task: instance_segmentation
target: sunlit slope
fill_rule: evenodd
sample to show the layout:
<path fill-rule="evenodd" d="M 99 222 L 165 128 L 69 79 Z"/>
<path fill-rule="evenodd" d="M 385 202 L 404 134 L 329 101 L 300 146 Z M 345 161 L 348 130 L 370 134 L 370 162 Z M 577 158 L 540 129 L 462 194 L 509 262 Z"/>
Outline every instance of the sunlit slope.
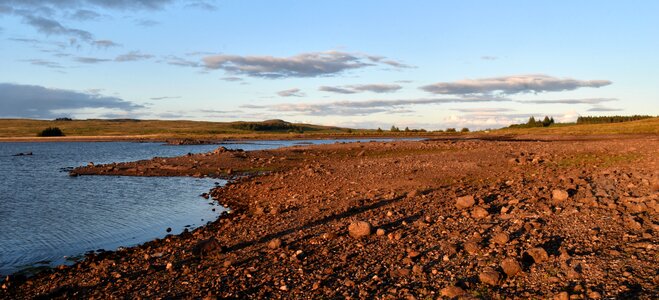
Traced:
<path fill-rule="evenodd" d="M 618 123 L 596 124 L 556 124 L 549 127 L 521 128 L 507 128 L 491 131 L 492 133 L 503 134 L 540 134 L 563 135 L 583 135 L 628 134 L 659 134 L 659 117 L 648 119 Z"/>

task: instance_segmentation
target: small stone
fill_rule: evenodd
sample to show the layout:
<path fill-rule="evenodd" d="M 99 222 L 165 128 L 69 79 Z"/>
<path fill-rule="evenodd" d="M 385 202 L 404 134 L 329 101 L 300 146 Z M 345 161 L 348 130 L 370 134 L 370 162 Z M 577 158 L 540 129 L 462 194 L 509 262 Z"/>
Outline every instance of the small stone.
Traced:
<path fill-rule="evenodd" d="M 565 291 L 555 295 L 553 298 L 555 300 L 569 300 L 570 298 L 568 292 L 565 292 Z"/>
<path fill-rule="evenodd" d="M 278 288 L 283 291 L 288 291 L 288 287 L 285 285 L 283 285 Z"/>
<path fill-rule="evenodd" d="M 500 263 L 501 267 L 508 277 L 512 277 L 516 275 L 522 271 L 522 268 L 519 262 L 513 258 L 506 258 Z"/>
<path fill-rule="evenodd" d="M 386 232 L 384 229 L 380 228 L 376 231 L 377 236 L 383 236 L 387 233 Z"/>
<path fill-rule="evenodd" d="M 456 201 L 455 206 L 460 209 L 468 208 L 474 205 L 475 204 L 475 200 L 473 196 L 469 195 L 470 196 L 465 196 L 457 198 Z"/>
<path fill-rule="evenodd" d="M 492 241 L 496 243 L 501 245 L 505 245 L 509 240 L 509 236 L 508 234 L 504 232 L 499 232 L 501 233 L 497 233 L 492 239 Z"/>
<path fill-rule="evenodd" d="M 548 260 L 549 257 L 545 249 L 544 249 L 540 247 L 536 247 L 528 250 L 525 252 L 532 258 L 535 263 L 541 263 L 547 260 Z"/>
<path fill-rule="evenodd" d="M 268 248 L 273 249 L 273 250 L 276 249 L 280 248 L 282 244 L 282 240 L 278 238 L 274 238 L 276 239 L 272 239 L 269 243 L 268 241 Z"/>
<path fill-rule="evenodd" d="M 332 232 L 322 233 L 322 238 L 328 240 L 336 239 L 339 236 L 336 233 Z"/>
<path fill-rule="evenodd" d="M 552 198 L 554 202 L 562 202 L 568 199 L 569 195 L 567 191 L 559 189 L 554 189 L 552 192 Z"/>
<path fill-rule="evenodd" d="M 371 234 L 372 227 L 371 224 L 365 221 L 357 221 L 351 223 L 348 228 L 349 235 L 354 238 L 359 239 L 367 236 Z"/>
<path fill-rule="evenodd" d="M 466 293 L 462 288 L 455 286 L 444 287 L 440 292 L 441 296 L 447 297 L 452 299 L 466 294 Z"/>
<path fill-rule="evenodd" d="M 588 293 L 588 298 L 591 299 L 601 299 L 602 297 L 600 293 L 596 291 L 592 291 Z"/>
<path fill-rule="evenodd" d="M 659 192 L 659 177 L 655 177 L 652 181 L 651 186 L 651 188 L 653 192 Z"/>
<path fill-rule="evenodd" d="M 491 285 L 498 285 L 500 280 L 500 273 L 494 270 L 490 269 L 480 272 L 479 277 L 480 281 L 486 284 Z"/>
<path fill-rule="evenodd" d="M 169 261 L 166 265 L 166 269 L 169 270 L 171 270 L 173 268 L 173 264 L 170 262 Z"/>
<path fill-rule="evenodd" d="M 473 242 L 468 242 L 464 244 L 464 247 L 463 247 L 466 252 L 472 255 L 474 255 L 478 253 L 480 249 L 480 248 L 477 243 Z"/>
<path fill-rule="evenodd" d="M 471 215 L 472 217 L 477 219 L 481 219 L 487 217 L 489 214 L 487 210 L 481 207 L 476 207 L 472 210 Z"/>

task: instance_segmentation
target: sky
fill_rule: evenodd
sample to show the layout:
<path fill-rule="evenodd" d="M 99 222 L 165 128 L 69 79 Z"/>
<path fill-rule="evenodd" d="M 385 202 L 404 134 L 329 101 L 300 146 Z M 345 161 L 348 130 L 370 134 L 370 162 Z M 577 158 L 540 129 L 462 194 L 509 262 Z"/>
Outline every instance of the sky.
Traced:
<path fill-rule="evenodd" d="M 387 128 L 394 126 L 433 130 L 451 127 L 476 129 L 497 128 L 548 115 L 560 122 L 575 121 L 579 115 L 659 115 L 659 1 L 346 1 L 100 0 L 0 0 L 0 118 L 108 118 L 175 119 L 221 121 L 283 119 L 288 121 L 360 128 Z"/>

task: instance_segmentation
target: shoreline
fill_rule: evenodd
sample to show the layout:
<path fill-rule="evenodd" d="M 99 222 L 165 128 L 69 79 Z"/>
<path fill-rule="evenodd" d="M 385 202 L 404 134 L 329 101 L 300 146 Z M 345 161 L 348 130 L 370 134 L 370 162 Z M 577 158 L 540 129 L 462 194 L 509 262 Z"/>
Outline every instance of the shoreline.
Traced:
<path fill-rule="evenodd" d="M 629 139 L 622 140 L 550 141 L 540 144 L 524 141 L 436 141 L 334 144 L 245 152 L 225 150 L 175 158 L 77 168 L 72 174 L 87 175 L 180 176 L 245 176 L 211 192 L 213 199 L 233 212 L 191 232 L 154 241 L 121 251 L 90 257 L 72 267 L 59 268 L 0 290 L 0 297 L 66 296 L 95 294 L 106 290 L 125 297 L 140 292 L 142 282 L 157 282 L 145 288 L 147 295 L 200 297 L 210 293 L 218 297 L 250 297 L 349 296 L 359 298 L 390 295 L 395 297 L 441 295 L 452 291 L 493 296 L 548 296 L 566 291 L 571 294 L 630 295 L 622 279 L 639 285 L 637 295 L 649 297 L 659 277 L 644 276 L 655 264 L 657 237 L 651 222 L 657 221 L 657 192 L 652 190 L 659 175 L 651 172 L 657 165 L 658 139 Z M 593 271 L 619 259 L 640 275 L 624 276 L 622 269 L 609 270 L 605 276 Z M 584 183 L 577 169 L 594 182 L 611 176 L 624 184 L 620 190 Z M 357 221 L 368 221 L 374 228 L 361 239 L 353 238 L 348 225 Z M 513 257 L 522 270 L 511 276 L 501 267 L 500 260 Z M 456 199 L 470 195 L 475 201 L 469 207 L 455 208 Z M 568 199 L 557 201 L 551 197 L 552 189 L 566 190 Z M 606 250 L 594 259 L 584 249 L 596 246 Z M 544 256 L 525 258 L 537 248 L 543 248 Z M 497 244 L 499 233 L 505 233 L 511 243 Z M 602 223 L 603 217 L 621 219 L 615 224 Z M 594 245 L 589 232 L 599 224 Z M 624 197 L 631 183 L 639 191 Z M 557 275 L 545 276 L 553 267 L 559 270 Z M 651 248 L 626 245 L 644 243 Z M 627 235 L 624 246 L 616 241 Z M 548 176 L 536 176 L 540 169 Z M 219 283 L 206 280 L 218 277 Z M 626 258 L 628 253 L 639 258 Z"/>

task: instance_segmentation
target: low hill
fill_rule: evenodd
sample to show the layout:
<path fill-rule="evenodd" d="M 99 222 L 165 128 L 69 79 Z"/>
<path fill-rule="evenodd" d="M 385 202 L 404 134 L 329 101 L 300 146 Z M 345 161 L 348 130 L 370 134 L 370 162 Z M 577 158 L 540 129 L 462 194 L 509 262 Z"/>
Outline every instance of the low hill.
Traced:
<path fill-rule="evenodd" d="M 59 119 L 55 120 L 7 119 L 0 119 L 0 138 L 29 138 L 36 137 L 44 128 L 54 127 L 59 128 L 68 137 L 121 137 L 157 139 L 168 138 L 221 138 L 225 136 L 236 136 L 247 137 L 251 135 L 261 136 L 266 135 L 286 135 L 304 133 L 323 135 L 328 134 L 349 134 L 352 129 L 299 123 L 292 123 L 281 120 L 269 120 L 261 122 L 225 122 L 148 120 L 126 119 L 112 119 L 102 120 L 98 119 L 82 120 Z"/>

